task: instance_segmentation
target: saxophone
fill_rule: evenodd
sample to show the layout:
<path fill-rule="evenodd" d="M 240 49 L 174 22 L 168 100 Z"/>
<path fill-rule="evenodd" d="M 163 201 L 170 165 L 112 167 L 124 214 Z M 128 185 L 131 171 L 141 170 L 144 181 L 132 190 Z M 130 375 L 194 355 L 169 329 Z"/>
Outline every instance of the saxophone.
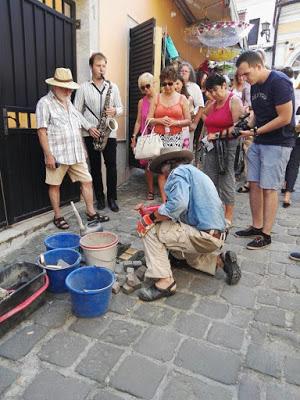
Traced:
<path fill-rule="evenodd" d="M 112 91 L 112 86 L 111 82 L 107 80 L 106 82 L 108 82 L 109 86 L 106 96 L 103 109 L 100 116 L 99 123 L 97 127 L 100 133 L 100 137 L 94 139 L 93 144 L 94 150 L 99 151 L 103 151 L 106 146 L 110 133 L 118 129 L 118 123 L 114 118 L 106 116 L 106 109 L 109 108 L 110 104 L 111 97 Z"/>

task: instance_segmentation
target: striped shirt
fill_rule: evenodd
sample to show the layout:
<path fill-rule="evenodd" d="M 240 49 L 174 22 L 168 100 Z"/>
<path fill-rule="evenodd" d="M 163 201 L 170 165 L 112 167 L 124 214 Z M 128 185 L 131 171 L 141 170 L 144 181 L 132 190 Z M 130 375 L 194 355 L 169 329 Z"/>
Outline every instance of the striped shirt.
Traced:
<path fill-rule="evenodd" d="M 47 128 L 47 134 L 50 150 L 56 161 L 61 164 L 71 165 L 85 161 L 86 158 L 81 135 L 81 126 L 88 130 L 93 126 L 79 113 L 69 99 L 68 104 L 68 110 L 66 110 L 62 103 L 56 98 L 52 91 L 49 91 L 49 93 L 38 101 L 36 109 L 37 129 L 43 128 Z"/>
<path fill-rule="evenodd" d="M 82 113 L 85 118 L 94 126 L 98 126 L 99 120 L 88 110 L 87 105 L 99 119 L 104 106 L 107 92 L 109 85 L 107 81 L 104 81 L 100 87 L 98 87 L 99 91 L 93 86 L 93 81 L 89 81 L 82 84 L 80 88 L 76 92 L 76 97 L 75 95 L 74 105 L 78 111 Z M 123 107 L 121 99 L 119 90 L 116 84 L 112 83 L 112 90 L 110 102 L 110 107 L 116 107 L 116 116 L 122 115 L 123 111 Z M 111 138 L 116 138 L 117 136 L 116 131 L 112 131 L 109 136 Z M 84 136 L 90 135 L 84 129 L 81 134 Z M 102 95 L 98 92 L 100 91 Z"/>

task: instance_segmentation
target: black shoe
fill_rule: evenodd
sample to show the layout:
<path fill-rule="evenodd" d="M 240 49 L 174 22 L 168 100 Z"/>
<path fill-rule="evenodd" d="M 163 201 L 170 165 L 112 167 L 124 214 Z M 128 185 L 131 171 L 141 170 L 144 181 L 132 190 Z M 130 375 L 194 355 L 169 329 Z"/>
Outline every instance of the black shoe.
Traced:
<path fill-rule="evenodd" d="M 237 231 L 234 235 L 237 237 L 242 237 L 240 238 L 246 237 L 244 238 L 251 237 L 255 237 L 262 234 L 262 228 L 255 228 L 252 226 L 250 226 L 250 227 L 244 230 Z"/>
<path fill-rule="evenodd" d="M 99 210 L 103 210 L 105 207 L 105 199 L 103 198 L 104 199 L 97 200 L 97 209 Z"/>
<path fill-rule="evenodd" d="M 119 210 L 119 209 L 118 205 L 114 199 L 108 199 L 108 205 L 110 209 L 114 212 L 118 212 Z"/>
<path fill-rule="evenodd" d="M 271 236 L 261 235 L 259 236 L 258 236 L 252 241 L 247 244 L 246 248 L 252 250 L 258 250 L 269 246 L 270 244 L 271 246 Z"/>
<path fill-rule="evenodd" d="M 227 251 L 222 257 L 224 264 L 224 268 L 223 266 L 224 271 L 227 275 L 227 282 L 229 285 L 233 285 L 237 284 L 241 277 L 241 271 L 239 266 L 237 262 L 237 257 L 235 253 L 231 251 Z"/>
<path fill-rule="evenodd" d="M 296 261 L 300 261 L 300 253 L 298 252 L 292 252 L 291 254 L 290 252 L 289 258 Z"/>
<path fill-rule="evenodd" d="M 164 289 L 160 289 L 156 287 L 155 283 L 153 283 L 150 287 L 146 288 L 143 288 L 139 290 L 138 295 L 139 299 L 148 302 L 157 300 L 164 297 L 169 297 L 175 294 L 176 290 L 176 289 L 171 290 L 176 284 L 175 280 L 168 288 Z"/>

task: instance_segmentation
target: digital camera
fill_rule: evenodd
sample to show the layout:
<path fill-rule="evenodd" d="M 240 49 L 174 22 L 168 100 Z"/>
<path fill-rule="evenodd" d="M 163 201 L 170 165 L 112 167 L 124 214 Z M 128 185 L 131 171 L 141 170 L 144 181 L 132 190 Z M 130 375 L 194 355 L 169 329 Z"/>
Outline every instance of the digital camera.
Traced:
<path fill-rule="evenodd" d="M 245 119 L 249 117 L 250 113 L 247 113 L 246 115 L 240 118 L 234 126 L 234 128 L 232 132 L 232 136 L 235 138 L 239 137 L 241 134 L 240 132 L 245 130 L 249 130 L 250 128 L 248 125 L 248 121 Z"/>

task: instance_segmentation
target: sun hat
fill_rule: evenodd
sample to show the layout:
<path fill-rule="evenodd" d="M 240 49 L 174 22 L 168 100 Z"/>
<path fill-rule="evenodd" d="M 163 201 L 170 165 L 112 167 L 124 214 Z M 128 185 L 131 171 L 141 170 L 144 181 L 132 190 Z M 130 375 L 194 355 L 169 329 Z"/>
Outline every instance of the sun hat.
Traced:
<path fill-rule="evenodd" d="M 49 85 L 56 86 L 60 87 L 75 90 L 73 89 L 77 89 L 81 86 L 80 85 L 73 81 L 72 73 L 70 69 L 64 68 L 56 68 L 55 73 L 53 78 L 49 78 L 44 81 Z"/>
<path fill-rule="evenodd" d="M 184 150 L 179 147 L 170 147 L 168 148 L 162 148 L 159 156 L 155 157 L 152 161 L 150 165 L 150 170 L 153 172 L 157 173 L 161 173 L 161 166 L 164 162 L 175 159 L 186 159 L 190 161 L 190 163 L 193 159 L 193 153 L 189 150 Z"/>

